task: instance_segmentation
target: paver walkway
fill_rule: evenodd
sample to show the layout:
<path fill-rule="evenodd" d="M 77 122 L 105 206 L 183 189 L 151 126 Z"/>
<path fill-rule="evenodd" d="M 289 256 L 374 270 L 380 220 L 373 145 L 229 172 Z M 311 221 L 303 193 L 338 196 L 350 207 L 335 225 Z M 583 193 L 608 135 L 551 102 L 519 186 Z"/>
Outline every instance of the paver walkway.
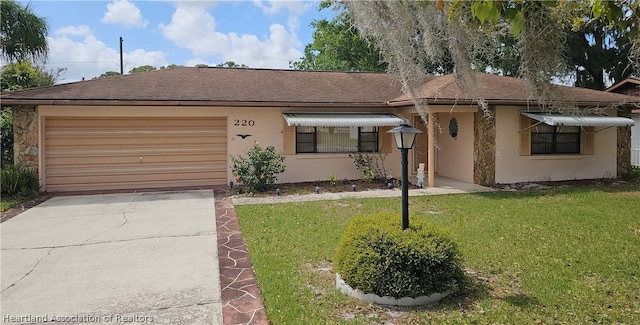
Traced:
<path fill-rule="evenodd" d="M 215 204 L 218 240 L 218 249 L 223 318 L 224 324 L 249 324 L 254 325 L 269 324 L 265 313 L 264 306 L 254 272 L 240 228 L 239 222 L 230 197 L 226 196 L 226 192 L 220 191 L 215 194 Z"/>

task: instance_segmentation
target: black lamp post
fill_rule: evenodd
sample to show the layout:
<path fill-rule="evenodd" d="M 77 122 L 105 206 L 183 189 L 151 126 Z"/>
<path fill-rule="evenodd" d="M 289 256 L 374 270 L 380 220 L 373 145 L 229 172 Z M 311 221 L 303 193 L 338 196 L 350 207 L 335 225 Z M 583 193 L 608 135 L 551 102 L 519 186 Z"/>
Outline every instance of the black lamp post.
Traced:
<path fill-rule="evenodd" d="M 402 191 L 402 230 L 408 229 L 409 225 L 408 200 L 408 150 L 412 148 L 415 140 L 416 135 L 423 132 L 405 123 L 387 132 L 393 133 L 397 146 L 401 151 L 402 177 L 401 185 Z"/>

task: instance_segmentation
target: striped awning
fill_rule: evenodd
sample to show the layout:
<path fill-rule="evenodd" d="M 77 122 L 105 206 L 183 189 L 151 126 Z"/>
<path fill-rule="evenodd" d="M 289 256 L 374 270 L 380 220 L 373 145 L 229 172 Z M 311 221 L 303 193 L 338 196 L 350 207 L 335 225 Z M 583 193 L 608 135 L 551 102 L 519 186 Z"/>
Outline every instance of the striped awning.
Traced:
<path fill-rule="evenodd" d="M 343 114 L 339 113 L 283 113 L 283 116 L 288 126 L 303 126 L 326 127 L 352 127 L 375 126 L 398 126 L 407 122 L 402 118 L 390 113 L 347 113 Z"/>
<path fill-rule="evenodd" d="M 632 126 L 636 123 L 631 119 L 622 117 L 612 116 L 588 115 L 565 115 L 550 113 L 535 113 L 521 112 L 521 114 L 530 118 L 551 126 L 582 126 L 605 127 Z"/>

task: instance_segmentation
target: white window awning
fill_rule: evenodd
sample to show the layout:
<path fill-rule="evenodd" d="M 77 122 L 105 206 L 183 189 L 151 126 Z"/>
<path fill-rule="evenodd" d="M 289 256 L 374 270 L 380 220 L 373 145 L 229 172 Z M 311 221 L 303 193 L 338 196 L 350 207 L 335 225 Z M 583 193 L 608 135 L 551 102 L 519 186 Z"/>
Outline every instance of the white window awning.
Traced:
<path fill-rule="evenodd" d="M 550 113 L 535 113 L 521 112 L 521 114 L 530 118 L 551 126 L 582 126 L 605 127 L 632 126 L 636 124 L 632 119 L 628 118 L 613 116 L 587 115 L 565 115 Z"/>
<path fill-rule="evenodd" d="M 404 119 L 390 113 L 347 113 L 343 114 L 339 113 L 283 113 L 283 116 L 288 126 L 303 126 L 326 127 L 352 127 L 375 126 L 398 126 L 406 122 Z"/>

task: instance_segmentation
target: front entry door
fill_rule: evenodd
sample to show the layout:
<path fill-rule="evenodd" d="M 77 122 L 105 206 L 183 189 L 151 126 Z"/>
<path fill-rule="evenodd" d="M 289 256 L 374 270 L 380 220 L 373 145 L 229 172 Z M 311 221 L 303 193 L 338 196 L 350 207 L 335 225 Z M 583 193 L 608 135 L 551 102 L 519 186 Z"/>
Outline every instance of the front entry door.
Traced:
<path fill-rule="evenodd" d="M 413 126 L 418 129 L 424 133 L 417 134 L 414 145 L 413 150 L 413 166 L 410 167 L 412 171 L 411 174 L 415 175 L 420 163 L 425 163 L 425 173 L 427 172 L 428 166 L 427 162 L 428 160 L 428 139 L 427 126 L 426 124 L 419 115 L 414 115 L 413 120 Z"/>

